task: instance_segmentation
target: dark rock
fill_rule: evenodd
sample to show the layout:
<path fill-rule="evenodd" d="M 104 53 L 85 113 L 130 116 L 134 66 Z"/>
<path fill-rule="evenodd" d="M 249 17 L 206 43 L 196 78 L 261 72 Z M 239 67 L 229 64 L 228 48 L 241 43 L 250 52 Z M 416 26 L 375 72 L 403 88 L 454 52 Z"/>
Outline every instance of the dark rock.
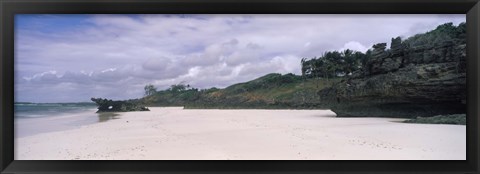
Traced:
<path fill-rule="evenodd" d="M 382 66 L 377 69 L 381 70 L 379 72 L 383 73 L 392 72 L 398 70 L 402 64 L 402 57 L 394 57 L 390 58 L 385 58 L 381 64 Z"/>
<path fill-rule="evenodd" d="M 422 64 L 429 63 L 454 62 L 455 61 L 465 60 L 466 54 L 466 43 L 457 41 L 455 42 L 450 40 L 441 43 L 441 44 L 417 47 L 413 48 L 407 49 L 405 55 L 406 63 Z"/>
<path fill-rule="evenodd" d="M 98 111 L 96 112 L 119 112 L 138 111 L 149 111 L 149 109 L 144 106 L 139 102 L 135 100 L 117 101 L 99 98 L 92 98 L 90 99 L 96 103 L 98 107 Z"/>
<path fill-rule="evenodd" d="M 467 112 L 465 103 L 466 99 L 466 52 L 464 39 L 456 42 L 446 41 L 438 44 L 413 48 L 407 48 L 400 45 L 401 39 L 392 39 L 391 52 L 385 51 L 386 44 L 384 43 L 373 45 L 372 60 L 367 62 L 367 72 L 363 75 L 355 74 L 343 81 L 328 88 L 318 91 L 322 101 L 330 103 L 330 108 L 339 116 L 366 116 L 389 117 L 405 117 L 428 116 L 447 114 L 459 114 Z"/>
<path fill-rule="evenodd" d="M 386 47 L 387 43 L 379 43 L 374 45 L 371 47 L 375 49 L 374 50 L 372 54 L 373 55 L 375 55 L 379 53 L 380 51 L 380 53 L 386 49 Z"/>
<path fill-rule="evenodd" d="M 402 43 L 402 41 L 400 37 L 396 37 L 398 38 L 392 38 L 390 50 L 391 50 L 391 53 L 393 57 L 403 56 L 404 46 Z"/>
<path fill-rule="evenodd" d="M 383 66 L 384 59 L 388 57 L 389 56 L 389 52 L 385 50 L 386 48 L 386 43 L 380 43 L 372 46 L 373 50 L 372 51 L 372 56 L 367 63 L 367 73 L 368 75 L 372 75 L 381 73 L 385 72 L 385 70 Z"/>

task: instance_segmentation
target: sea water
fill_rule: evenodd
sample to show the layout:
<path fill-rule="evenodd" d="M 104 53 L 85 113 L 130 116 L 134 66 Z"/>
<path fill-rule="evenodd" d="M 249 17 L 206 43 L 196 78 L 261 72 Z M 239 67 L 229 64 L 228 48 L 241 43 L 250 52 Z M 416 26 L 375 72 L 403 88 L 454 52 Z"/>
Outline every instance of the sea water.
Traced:
<path fill-rule="evenodd" d="M 41 133 L 57 131 L 62 131 L 77 128 L 84 125 L 97 123 L 119 118 L 119 114 L 115 113 L 96 113 L 98 107 L 93 103 L 14 103 L 15 135 L 17 138 Z"/>
<path fill-rule="evenodd" d="M 49 117 L 52 116 L 62 116 L 74 114 L 83 112 L 90 111 L 96 108 L 96 105 L 93 103 L 14 103 L 14 114 L 16 119 L 29 118 Z"/>

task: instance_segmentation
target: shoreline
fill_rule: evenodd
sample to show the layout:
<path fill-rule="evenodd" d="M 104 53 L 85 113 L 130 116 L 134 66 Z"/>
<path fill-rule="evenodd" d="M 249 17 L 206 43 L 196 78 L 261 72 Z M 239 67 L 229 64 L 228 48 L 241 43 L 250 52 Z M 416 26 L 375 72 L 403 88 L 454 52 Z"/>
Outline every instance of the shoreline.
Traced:
<path fill-rule="evenodd" d="M 62 131 L 80 128 L 82 126 L 96 123 L 101 122 L 99 114 L 95 112 L 97 109 L 87 109 L 86 111 L 70 113 L 66 113 L 62 115 L 48 116 L 37 117 L 23 118 L 14 118 L 14 125 L 15 123 L 14 133 L 15 137 L 22 137 L 35 135 L 41 133 L 45 133 Z"/>
<path fill-rule="evenodd" d="M 150 107 L 151 112 L 120 112 L 117 119 L 112 119 L 105 122 L 83 125 L 73 129 L 41 133 L 24 137 L 15 137 L 15 160 L 125 160 L 129 159 L 140 160 L 253 160 L 371 160 L 379 159 L 386 160 L 436 160 L 466 160 L 466 127 L 459 125 L 437 125 L 397 123 L 404 119 L 392 118 L 337 118 L 333 112 L 326 110 L 273 110 L 251 109 L 246 110 L 200 109 L 182 109 L 182 107 Z"/>

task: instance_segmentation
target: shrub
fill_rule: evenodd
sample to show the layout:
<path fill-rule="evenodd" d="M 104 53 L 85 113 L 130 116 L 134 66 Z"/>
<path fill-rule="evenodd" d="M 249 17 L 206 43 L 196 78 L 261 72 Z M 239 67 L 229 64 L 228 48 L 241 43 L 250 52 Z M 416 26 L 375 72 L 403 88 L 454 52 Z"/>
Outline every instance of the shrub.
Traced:
<path fill-rule="evenodd" d="M 439 115 L 431 117 L 418 117 L 414 119 L 406 120 L 403 122 L 408 123 L 415 123 L 434 124 L 451 124 L 462 125 L 466 125 L 466 115 L 464 114 L 453 114 L 451 115 Z"/>

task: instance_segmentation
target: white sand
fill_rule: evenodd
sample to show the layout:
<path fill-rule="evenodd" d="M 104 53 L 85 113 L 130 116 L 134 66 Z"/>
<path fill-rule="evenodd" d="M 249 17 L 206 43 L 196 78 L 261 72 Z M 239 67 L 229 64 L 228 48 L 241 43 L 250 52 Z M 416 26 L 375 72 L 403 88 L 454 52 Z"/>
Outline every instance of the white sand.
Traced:
<path fill-rule="evenodd" d="M 180 108 L 150 108 L 152 112 L 134 112 L 122 113 L 118 119 L 83 126 L 62 131 L 49 132 L 16 138 L 15 145 L 15 160 L 67 160 L 71 159 L 120 160 L 130 159 L 141 160 L 196 160 L 207 159 L 211 160 L 240 159 L 285 160 L 296 159 L 319 160 L 354 160 L 358 159 L 369 160 L 396 160 L 400 159 L 419 160 L 466 160 L 466 127 L 459 125 L 408 124 L 396 122 L 404 119 L 380 118 L 335 118 L 333 112 L 322 110 L 184 110 Z"/>

